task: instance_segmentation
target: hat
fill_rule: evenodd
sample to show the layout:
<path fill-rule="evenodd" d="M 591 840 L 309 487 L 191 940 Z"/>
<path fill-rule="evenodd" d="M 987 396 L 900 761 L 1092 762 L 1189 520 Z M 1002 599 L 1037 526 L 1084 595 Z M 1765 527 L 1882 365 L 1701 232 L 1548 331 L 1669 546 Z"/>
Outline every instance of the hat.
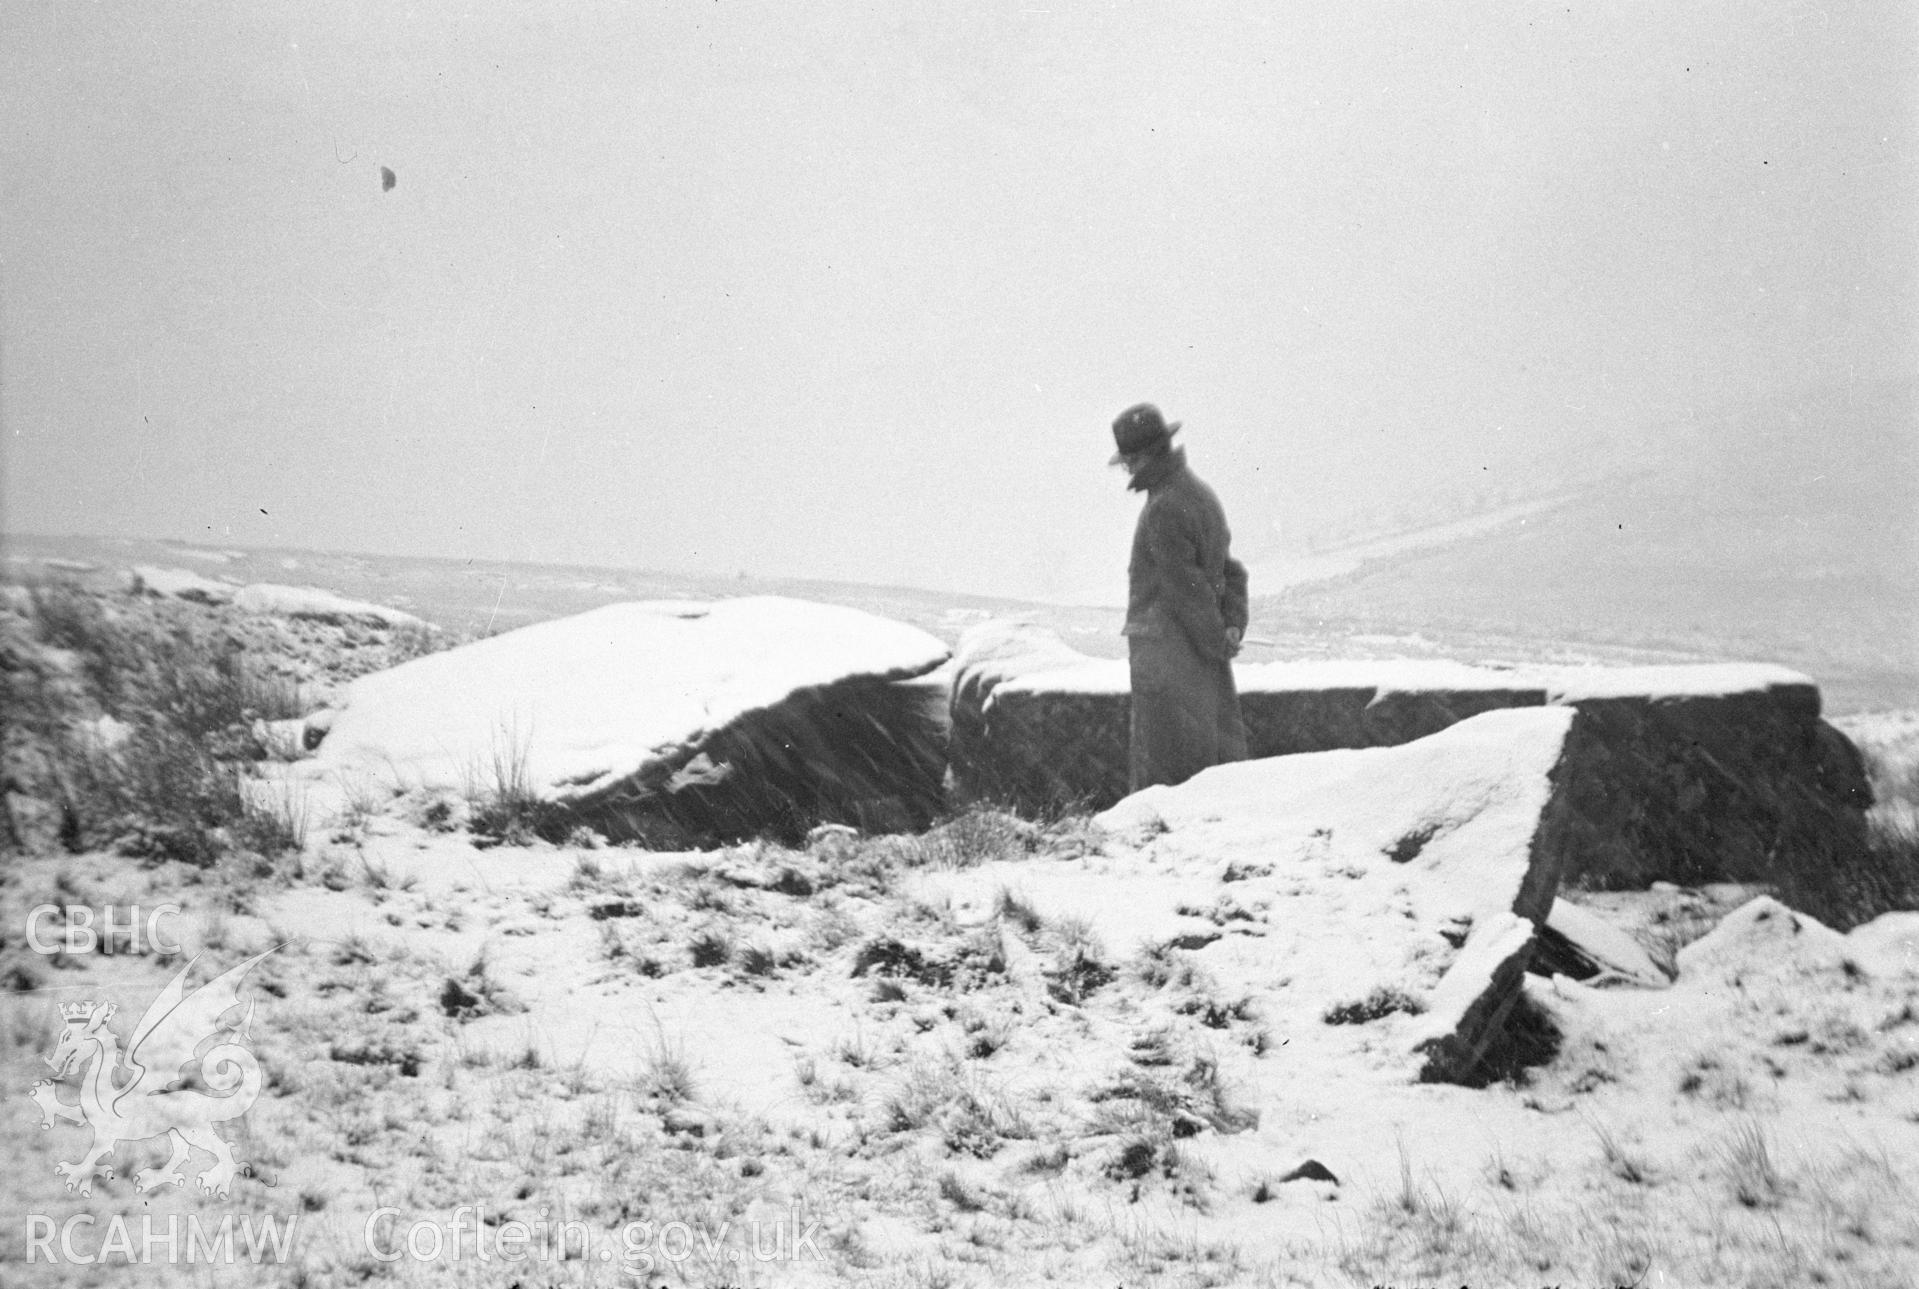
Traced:
<path fill-rule="evenodd" d="M 1158 447 L 1163 447 L 1181 427 L 1181 422 L 1166 423 L 1159 409 L 1151 403 L 1144 403 L 1128 408 L 1111 425 L 1118 450 L 1111 459 L 1110 464 L 1118 464 L 1126 457 Z"/>

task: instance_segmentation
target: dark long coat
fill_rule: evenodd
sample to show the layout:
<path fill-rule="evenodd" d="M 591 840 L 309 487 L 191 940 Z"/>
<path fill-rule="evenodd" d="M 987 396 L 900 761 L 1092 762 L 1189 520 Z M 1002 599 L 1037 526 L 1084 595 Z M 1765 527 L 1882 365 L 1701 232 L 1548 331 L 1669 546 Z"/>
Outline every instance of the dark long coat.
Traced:
<path fill-rule="evenodd" d="M 1129 606 L 1124 632 L 1128 638 L 1132 693 L 1130 788 L 1179 783 L 1206 767 L 1246 757 L 1246 735 L 1231 667 L 1227 628 L 1244 631 L 1249 617 L 1245 567 L 1230 557 L 1230 532 L 1216 494 L 1189 470 L 1182 449 L 1172 449 L 1140 469 L 1129 486 L 1148 495 L 1136 526 L 1129 569 Z"/>

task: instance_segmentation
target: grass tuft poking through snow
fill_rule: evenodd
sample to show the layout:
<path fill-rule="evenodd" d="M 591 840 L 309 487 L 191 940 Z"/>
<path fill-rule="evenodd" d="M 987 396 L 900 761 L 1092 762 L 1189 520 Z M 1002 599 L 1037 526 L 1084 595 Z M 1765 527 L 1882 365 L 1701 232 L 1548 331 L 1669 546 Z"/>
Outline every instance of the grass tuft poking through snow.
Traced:
<path fill-rule="evenodd" d="M 466 773 L 470 829 L 478 837 L 497 844 L 525 846 L 537 840 L 564 841 L 574 824 L 567 811 L 541 798 L 530 772 L 531 734 L 508 722 L 494 728 L 491 749 L 484 764 L 470 767 Z"/>
<path fill-rule="evenodd" d="M 1425 1011 L 1424 1004 L 1405 990 L 1382 984 L 1362 999 L 1330 1007 L 1322 1017 L 1325 1024 L 1332 1025 L 1363 1024 L 1396 1013 L 1416 1015 Z"/>
<path fill-rule="evenodd" d="M 656 1030 L 656 1034 L 643 1053 L 640 1066 L 633 1076 L 633 1090 L 640 1098 L 665 1106 L 679 1105 L 692 1101 L 696 1095 L 697 1083 L 682 1040 L 669 1040 L 663 1030 Z"/>
<path fill-rule="evenodd" d="M 1730 1191 L 1739 1204 L 1752 1209 L 1769 1209 L 1775 1207 L 1785 1193 L 1786 1183 L 1774 1161 L 1771 1145 L 1764 1127 L 1757 1119 L 1747 1119 L 1733 1129 L 1721 1148 L 1721 1165 Z"/>

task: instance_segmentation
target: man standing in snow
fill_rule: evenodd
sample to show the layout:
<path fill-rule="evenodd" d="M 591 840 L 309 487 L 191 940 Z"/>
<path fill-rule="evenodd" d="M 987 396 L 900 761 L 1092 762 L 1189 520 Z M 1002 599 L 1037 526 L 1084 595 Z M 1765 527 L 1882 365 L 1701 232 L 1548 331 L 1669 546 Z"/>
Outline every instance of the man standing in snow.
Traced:
<path fill-rule="evenodd" d="M 1154 404 L 1140 404 L 1126 410 L 1112 423 L 1117 449 L 1111 464 L 1123 465 L 1131 476 L 1129 488 L 1147 494 L 1136 528 L 1129 566 L 1129 604 L 1124 630 L 1129 642 L 1131 689 L 1130 791 L 1161 783 L 1178 784 L 1206 767 L 1246 757 L 1246 737 L 1230 661 L 1239 651 L 1248 616 L 1247 572 L 1229 553 L 1230 533 L 1216 494 L 1187 468 L 1184 451 L 1170 443 L 1181 423 L 1167 424 Z"/>

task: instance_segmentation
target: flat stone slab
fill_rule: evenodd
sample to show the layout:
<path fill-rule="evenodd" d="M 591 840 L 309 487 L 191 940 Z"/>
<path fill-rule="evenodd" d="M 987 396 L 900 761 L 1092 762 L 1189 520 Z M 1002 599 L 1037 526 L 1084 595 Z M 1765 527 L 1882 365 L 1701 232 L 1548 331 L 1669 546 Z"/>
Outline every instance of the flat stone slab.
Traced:
<path fill-rule="evenodd" d="M 1630 934 L 1599 915 L 1561 898 L 1555 900 L 1544 926 L 1529 969 L 1541 975 L 1563 974 L 1585 982 L 1653 988 L 1665 988 L 1672 978 Z"/>
<path fill-rule="evenodd" d="M 796 827 L 869 812 L 903 811 L 902 825 L 937 809 L 944 756 L 922 692 L 898 683 L 931 671 L 949 656 L 945 644 L 916 628 L 850 609 L 777 596 L 712 602 L 639 602 L 613 605 L 420 658 L 352 682 L 311 763 L 321 772 L 370 774 L 415 787 L 483 794 L 504 783 L 615 836 L 642 836 L 664 820 L 693 839 Z"/>
<path fill-rule="evenodd" d="M 1821 719 L 1818 686 L 1798 671 L 1766 664 L 1639 667 L 1470 666 L 1450 661 L 1390 660 L 1245 664 L 1235 668 L 1253 758 L 1407 744 L 1487 710 L 1566 706 L 1588 715 L 1570 785 L 1575 797 L 1569 871 L 1599 886 L 1775 879 L 1780 854 L 1791 853 L 1812 873 L 1857 866 L 1864 852 L 1864 808 L 1871 800 L 1859 755 L 1842 734 Z M 1102 809 L 1126 794 L 1130 703 L 1126 663 L 1081 656 L 1042 627 L 996 620 L 972 628 L 962 639 L 953 664 L 951 761 L 959 793 L 1035 813 L 1071 807 Z"/>

